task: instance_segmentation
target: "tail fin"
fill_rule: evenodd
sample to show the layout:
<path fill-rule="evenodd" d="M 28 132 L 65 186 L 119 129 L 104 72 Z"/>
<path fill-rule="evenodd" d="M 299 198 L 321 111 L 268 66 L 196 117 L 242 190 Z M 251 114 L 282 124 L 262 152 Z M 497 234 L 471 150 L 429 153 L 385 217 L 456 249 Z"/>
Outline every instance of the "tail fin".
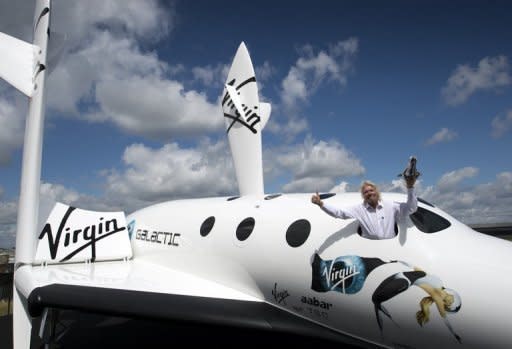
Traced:
<path fill-rule="evenodd" d="M 93 262 L 98 261 L 128 259 L 132 257 L 132 253 L 129 234 L 127 234 L 127 226 L 124 212 L 101 212 L 84 210 L 66 205 L 58 202 L 52 210 L 48 219 L 40 234 L 35 256 L 34 263 L 49 264 L 88 261 Z"/>
<path fill-rule="evenodd" d="M 222 98 L 222 106 L 225 119 L 225 123 L 236 172 L 240 195 L 263 195 L 264 191 L 262 161 L 261 131 L 269 118 L 271 109 L 269 103 L 260 103 L 254 70 L 248 51 L 243 41 L 238 49 L 229 72 Z"/>

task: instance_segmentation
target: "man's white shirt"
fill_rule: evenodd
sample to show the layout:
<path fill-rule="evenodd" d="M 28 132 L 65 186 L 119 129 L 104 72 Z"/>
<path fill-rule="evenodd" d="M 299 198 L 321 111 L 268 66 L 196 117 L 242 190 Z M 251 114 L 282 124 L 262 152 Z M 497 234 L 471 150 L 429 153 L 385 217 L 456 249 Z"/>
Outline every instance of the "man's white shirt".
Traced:
<path fill-rule="evenodd" d="M 380 201 L 375 209 L 366 203 L 362 203 L 354 206 L 339 208 L 329 204 L 324 203 L 322 209 L 327 213 L 337 218 L 346 219 L 354 218 L 358 220 L 362 229 L 362 236 L 371 239 L 389 239 L 396 236 L 394 228 L 395 222 L 401 220 L 406 216 L 417 211 L 417 199 L 413 188 L 407 189 L 407 202 L 403 203 L 394 202 L 383 200 Z"/>

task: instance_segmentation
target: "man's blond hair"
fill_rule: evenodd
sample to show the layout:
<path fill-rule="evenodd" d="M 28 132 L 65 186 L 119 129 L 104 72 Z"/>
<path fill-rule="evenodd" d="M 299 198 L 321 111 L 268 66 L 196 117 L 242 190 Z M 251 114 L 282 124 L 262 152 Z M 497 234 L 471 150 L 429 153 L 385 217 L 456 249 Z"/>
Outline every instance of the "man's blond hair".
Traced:
<path fill-rule="evenodd" d="M 378 200 L 382 199 L 381 198 L 381 195 L 379 190 L 376 184 L 370 181 L 366 180 L 361 184 L 360 190 L 361 196 L 364 198 L 363 192 L 365 187 L 368 186 L 372 187 L 375 191 L 376 191 Z"/>

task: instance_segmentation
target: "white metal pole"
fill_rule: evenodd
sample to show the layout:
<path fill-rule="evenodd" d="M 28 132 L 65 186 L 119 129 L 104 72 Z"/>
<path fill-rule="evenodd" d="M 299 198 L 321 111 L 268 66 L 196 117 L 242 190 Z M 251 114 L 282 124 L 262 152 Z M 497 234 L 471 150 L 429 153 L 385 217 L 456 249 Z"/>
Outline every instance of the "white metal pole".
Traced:
<path fill-rule="evenodd" d="M 15 261 L 17 266 L 24 264 L 31 264 L 34 257 L 37 234 L 36 230 L 38 218 L 42 149 L 45 110 L 44 106 L 45 92 L 46 58 L 50 19 L 50 0 L 36 0 L 34 23 L 34 45 L 39 48 L 39 52 L 35 52 L 34 82 L 35 86 L 33 95 L 29 101 L 29 110 L 26 122 L 22 166 L 21 185 L 18 211 Z"/>

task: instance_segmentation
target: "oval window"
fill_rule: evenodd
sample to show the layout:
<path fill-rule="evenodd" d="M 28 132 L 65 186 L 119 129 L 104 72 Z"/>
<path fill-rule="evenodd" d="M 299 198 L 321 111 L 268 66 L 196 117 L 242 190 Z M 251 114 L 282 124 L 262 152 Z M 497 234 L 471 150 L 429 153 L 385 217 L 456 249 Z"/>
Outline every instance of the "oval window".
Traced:
<path fill-rule="evenodd" d="M 245 219 L 238 225 L 236 232 L 236 236 L 239 241 L 245 241 L 251 234 L 253 230 L 255 225 L 255 221 L 254 218 L 250 217 Z"/>
<path fill-rule="evenodd" d="M 409 216 L 417 228 L 421 231 L 425 233 L 435 233 L 448 228 L 451 224 L 448 220 L 428 210 L 421 207 L 418 207 L 417 211 Z"/>
<path fill-rule="evenodd" d="M 305 242 L 309 236 L 311 229 L 311 224 L 305 219 L 299 219 L 291 224 L 286 233 L 286 240 L 288 244 L 292 247 L 298 247 L 305 243 Z"/>
<path fill-rule="evenodd" d="M 215 217 L 211 216 L 210 216 L 203 222 L 200 228 L 200 235 L 204 237 L 208 235 L 211 231 L 214 225 L 215 221 Z"/>

